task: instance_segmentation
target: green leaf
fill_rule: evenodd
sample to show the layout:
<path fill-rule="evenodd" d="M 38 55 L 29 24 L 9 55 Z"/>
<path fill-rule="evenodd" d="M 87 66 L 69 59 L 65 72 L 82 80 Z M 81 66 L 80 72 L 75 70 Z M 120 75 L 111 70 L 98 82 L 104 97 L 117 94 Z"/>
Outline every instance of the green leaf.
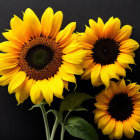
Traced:
<path fill-rule="evenodd" d="M 61 121 L 62 123 L 63 117 L 62 112 L 52 109 L 50 110 L 49 110 L 46 112 L 47 114 L 51 112 L 53 113 L 60 123 Z"/>
<path fill-rule="evenodd" d="M 68 119 L 66 125 L 65 124 L 65 128 L 69 133 L 69 134 L 75 137 L 80 138 L 84 140 L 98 140 L 98 136 L 93 126 L 90 124 L 85 120 L 79 117 L 72 117 Z"/>
<path fill-rule="evenodd" d="M 89 95 L 84 93 L 80 93 L 74 92 L 72 93 L 71 93 L 64 98 L 64 101 L 63 99 L 60 107 L 60 110 L 61 112 L 66 111 L 70 111 L 75 109 L 81 107 L 81 104 L 85 101 L 89 99 L 94 98 Z"/>

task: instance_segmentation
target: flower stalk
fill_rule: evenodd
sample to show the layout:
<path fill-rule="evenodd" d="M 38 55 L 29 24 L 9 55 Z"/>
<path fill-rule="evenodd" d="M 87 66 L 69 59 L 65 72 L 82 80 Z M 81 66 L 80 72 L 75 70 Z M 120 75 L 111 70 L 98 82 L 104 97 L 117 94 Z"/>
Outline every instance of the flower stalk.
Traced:
<path fill-rule="evenodd" d="M 64 134 L 65 130 L 64 125 L 62 125 L 61 134 L 61 139 L 59 140 L 63 140 L 64 138 Z"/>
<path fill-rule="evenodd" d="M 51 135 L 50 140 L 53 140 L 55 135 L 56 130 L 59 123 L 58 119 L 56 118 L 53 126 Z"/>
<path fill-rule="evenodd" d="M 44 121 L 45 128 L 46 136 L 46 140 L 50 140 L 50 131 L 47 117 L 45 109 L 45 105 L 43 104 L 41 104 L 40 107 Z"/>

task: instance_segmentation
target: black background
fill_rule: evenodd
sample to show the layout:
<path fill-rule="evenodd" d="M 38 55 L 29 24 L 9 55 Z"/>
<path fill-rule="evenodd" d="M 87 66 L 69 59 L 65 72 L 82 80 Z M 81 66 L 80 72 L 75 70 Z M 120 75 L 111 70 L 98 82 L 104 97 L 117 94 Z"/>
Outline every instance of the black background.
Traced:
<path fill-rule="evenodd" d="M 29 7 L 29 8 L 33 9 L 38 16 L 40 18 L 44 11 L 49 6 L 53 8 L 55 12 L 61 10 L 64 14 L 64 18 L 62 28 L 66 26 L 69 22 L 76 21 L 77 25 L 76 31 L 81 32 L 85 30 L 85 24 L 88 25 L 88 19 L 92 18 L 97 21 L 97 17 L 101 17 L 106 22 L 110 16 L 118 17 L 122 20 L 122 25 L 129 24 L 133 26 L 132 38 L 136 40 L 140 43 L 140 14 L 139 16 L 140 10 L 140 1 L 138 0 L 78 0 L 0 0 L 0 40 L 1 42 L 5 40 L 1 33 L 5 31 L 3 30 L 11 28 L 9 27 L 10 20 L 13 16 L 15 14 L 22 18 L 22 11 Z M 32 106 L 32 104 L 29 99 L 19 106 L 18 107 L 14 95 L 9 95 L 7 91 L 7 86 L 3 87 L 0 87 L 0 140 L 41 140 L 45 140 L 44 126 L 41 114 L 39 109 L 35 109 L 32 111 L 27 110 Z M 132 66 L 133 70 L 133 74 L 127 69 L 127 78 L 125 79 L 129 79 L 133 82 L 140 84 L 140 77 L 139 73 L 140 69 L 140 60 L 139 62 L 140 56 L 140 50 L 137 50 L 135 60 L 137 65 Z M 93 121 L 93 114 L 91 113 L 94 108 L 93 105 L 93 101 L 83 104 L 91 111 L 90 113 L 84 112 L 80 113 L 80 116 L 84 117 L 87 120 L 95 127 L 98 133 L 100 140 L 108 139 L 108 137 L 103 135 L 100 130 L 99 131 Z M 93 88 L 90 83 L 90 81 L 80 81 L 77 91 L 82 91 L 94 96 L 104 88 L 102 85 L 100 88 Z M 59 99 L 55 99 L 51 107 L 58 109 L 60 101 Z M 65 140 L 76 140 L 76 138 L 71 137 L 67 132 L 65 135 Z M 50 124 L 52 125 L 54 119 L 53 115 L 49 115 Z M 58 127 L 58 132 L 56 135 L 55 139 L 59 140 L 59 135 L 60 127 Z M 138 139 L 140 133 L 136 132 L 134 139 Z M 78 81 L 81 77 L 77 77 Z M 71 115 L 79 115 L 75 113 Z M 65 95 L 68 94 L 65 90 Z M 127 139 L 124 136 L 123 139 Z"/>

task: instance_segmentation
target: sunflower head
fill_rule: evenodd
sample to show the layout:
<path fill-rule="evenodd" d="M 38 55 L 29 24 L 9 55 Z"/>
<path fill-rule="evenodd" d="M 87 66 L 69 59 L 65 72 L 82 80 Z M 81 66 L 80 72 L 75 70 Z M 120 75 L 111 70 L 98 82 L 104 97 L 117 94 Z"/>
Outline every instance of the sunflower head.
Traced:
<path fill-rule="evenodd" d="M 85 70 L 82 76 L 83 79 L 89 79 L 91 78 L 92 85 L 94 86 L 98 86 L 102 84 L 103 84 L 107 87 L 108 87 L 110 83 L 110 79 L 114 78 L 118 80 L 121 78 L 118 76 L 126 76 L 126 73 L 125 68 L 129 68 L 130 70 L 129 64 L 135 64 L 134 59 L 133 59 L 135 55 L 133 51 L 135 51 L 139 46 L 139 45 L 135 40 L 131 39 L 130 40 L 131 31 L 132 33 L 132 28 L 130 25 L 126 25 L 121 28 L 120 29 L 121 24 L 120 19 L 111 17 L 105 24 L 100 17 L 96 23 L 94 20 L 90 19 L 89 22 L 90 27 L 86 26 L 85 32 L 83 33 L 79 33 L 79 39 L 84 46 L 84 47 L 87 52 L 87 54 L 83 61 L 82 66 Z"/>
<path fill-rule="evenodd" d="M 73 33 L 76 26 L 76 22 L 72 22 L 66 26 L 63 30 L 60 30 L 63 17 L 63 12 L 59 11 L 55 13 L 53 12 L 52 8 L 48 7 L 45 11 L 42 16 L 40 21 L 34 12 L 29 8 L 24 12 L 23 17 L 23 21 L 18 17 L 14 15 L 10 22 L 11 29 L 3 33 L 3 36 L 8 40 L 0 43 L 0 51 L 4 52 L 0 54 L 0 75 L 1 73 L 0 81 L 0 85 L 4 86 L 5 85 L 9 84 L 8 89 L 9 93 L 15 93 L 18 104 L 21 103 L 30 96 L 31 99 L 34 104 L 39 104 L 44 98 L 49 105 L 53 100 L 53 94 L 59 98 L 63 98 L 63 88 L 68 89 L 68 82 L 76 83 L 76 80 L 74 74 L 81 75 L 83 72 L 81 65 L 80 65 L 85 55 L 85 51 L 82 48 L 77 39 L 77 35 Z"/>
<path fill-rule="evenodd" d="M 123 79 L 118 82 L 119 83 L 111 82 L 109 87 L 105 90 L 104 90 L 96 96 L 96 102 L 95 104 L 96 108 L 94 111 L 95 116 L 94 117 L 95 123 L 97 123 L 99 129 L 102 129 L 102 133 L 105 135 L 109 135 L 109 138 L 112 139 L 121 139 L 123 135 L 123 133 L 126 137 L 131 138 L 134 136 L 134 129 L 140 132 L 140 94 L 139 89 L 140 91 L 140 85 L 138 85 L 135 83 L 130 83 L 130 84 L 126 86 L 124 79 Z"/>

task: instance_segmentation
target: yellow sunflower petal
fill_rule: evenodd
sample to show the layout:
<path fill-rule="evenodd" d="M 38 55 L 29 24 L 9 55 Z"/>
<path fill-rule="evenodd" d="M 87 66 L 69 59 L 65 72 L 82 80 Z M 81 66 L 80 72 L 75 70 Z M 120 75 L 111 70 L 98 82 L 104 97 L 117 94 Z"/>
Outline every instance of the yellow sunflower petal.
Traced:
<path fill-rule="evenodd" d="M 10 22 L 11 28 L 13 33 L 16 38 L 24 43 L 29 41 L 29 38 L 27 36 L 27 32 L 25 28 L 24 23 L 20 18 L 15 15 L 14 16 L 11 20 Z"/>
<path fill-rule="evenodd" d="M 100 75 L 101 77 L 102 82 L 103 82 L 107 89 L 109 86 L 110 82 L 110 78 L 106 68 L 106 66 L 105 66 L 103 67 L 102 67 Z"/>
<path fill-rule="evenodd" d="M 23 101 L 25 100 L 29 97 L 30 93 L 29 95 L 31 87 L 34 82 L 34 80 L 33 79 L 29 79 L 29 81 L 27 76 L 24 82 L 18 89 L 15 94 L 16 100 L 18 101 L 18 105 L 21 103 L 25 102 Z"/>
<path fill-rule="evenodd" d="M 53 17 L 52 26 L 51 32 L 50 36 L 53 38 L 56 36 L 61 27 L 62 22 L 63 18 L 63 13 L 60 11 L 59 11 L 55 13 Z"/>
<path fill-rule="evenodd" d="M 12 79 L 14 75 L 16 75 L 20 68 L 19 67 L 15 68 L 11 70 L 8 72 L 6 71 L 5 75 L 3 72 L 4 75 L 0 77 L 0 84 L 1 86 L 5 86 L 5 85 L 9 84 Z"/>
<path fill-rule="evenodd" d="M 91 28 L 91 29 L 95 30 L 95 33 L 99 34 L 98 29 L 98 24 L 92 19 L 89 20 L 89 24 Z"/>
<path fill-rule="evenodd" d="M 98 125 L 98 129 L 103 129 L 107 124 L 111 118 L 111 116 L 110 115 L 106 115 L 102 117 L 99 119 Z"/>
<path fill-rule="evenodd" d="M 66 61 L 67 62 L 75 64 L 81 64 L 85 55 L 86 55 L 86 52 L 83 50 L 78 50 L 76 51 L 62 56 L 62 59 Z"/>
<path fill-rule="evenodd" d="M 55 19 L 56 20 L 55 18 L 54 20 L 54 24 L 53 21 L 53 17 L 54 19 L 53 14 L 53 9 L 50 7 L 46 9 L 42 16 L 41 21 L 41 33 L 47 37 L 50 35 L 51 31 L 51 29 L 53 33 L 54 31 L 53 30 L 55 30 L 54 26 L 56 23 Z M 57 21 L 58 23 L 58 27 L 59 25 L 59 21 Z M 55 17 L 56 19 L 56 16 Z M 60 20 L 61 22 L 61 19 Z"/>
<path fill-rule="evenodd" d="M 136 86 L 136 83 L 129 83 L 131 84 L 127 85 L 126 91 L 128 94 L 129 90 L 130 90 Z"/>
<path fill-rule="evenodd" d="M 135 120 L 140 123 L 140 116 L 133 114 L 130 116 Z"/>
<path fill-rule="evenodd" d="M 127 25 L 123 26 L 120 30 L 120 31 L 116 37 L 115 39 L 117 42 L 121 42 L 129 38 L 131 34 L 132 30 L 132 27 L 130 25 Z"/>
<path fill-rule="evenodd" d="M 129 64 L 127 63 L 131 64 L 135 64 L 133 57 L 131 55 L 123 53 L 119 53 L 121 54 L 117 57 L 117 61 L 121 64 L 125 63 Z"/>
<path fill-rule="evenodd" d="M 72 43 L 76 41 L 77 41 L 77 34 L 73 34 L 75 33 L 71 34 L 67 40 L 67 41 L 64 42 L 60 44 L 60 48 L 64 48 L 71 44 Z M 61 31 L 60 30 L 60 32 L 61 32 Z"/>
<path fill-rule="evenodd" d="M 86 69 L 85 70 L 81 77 L 83 79 L 87 80 L 91 78 L 91 72 L 95 64 L 94 62 L 91 66 Z"/>
<path fill-rule="evenodd" d="M 135 85 L 135 87 L 133 87 L 130 91 L 129 89 L 128 96 L 130 97 L 137 93 L 140 89 L 140 85 Z"/>
<path fill-rule="evenodd" d="M 40 89 L 40 80 L 36 81 L 32 86 L 30 92 L 30 96 L 31 100 L 34 104 L 38 104 L 41 103 L 42 99 L 43 101 L 43 96 Z"/>
<path fill-rule="evenodd" d="M 11 42 L 9 41 L 5 41 L 1 43 L 0 44 L 0 51 L 10 53 L 19 53 L 21 49 L 21 47 L 17 46 Z"/>
<path fill-rule="evenodd" d="M 95 115 L 94 116 L 95 123 L 97 123 L 102 116 L 107 115 L 107 111 L 103 110 L 96 109 L 94 112 Z"/>
<path fill-rule="evenodd" d="M 116 92 L 117 93 L 118 93 L 118 89 L 116 83 L 115 83 L 111 81 L 110 84 L 111 85 L 107 88 L 106 88 L 105 92 L 107 97 L 110 99 L 112 99 L 112 98 Z"/>
<path fill-rule="evenodd" d="M 18 55 L 14 54 L 10 53 L 12 54 L 8 53 L 0 53 L 0 62 L 1 66 L 0 64 L 0 70 L 9 69 L 9 68 L 13 68 L 18 65 L 18 57 L 17 59 Z"/>
<path fill-rule="evenodd" d="M 86 53 L 86 57 L 85 55 L 84 59 L 88 59 L 89 58 L 93 59 L 92 52 L 93 54 L 92 50 L 84 50 Z"/>
<path fill-rule="evenodd" d="M 1 61 L 0 59 L 0 70 L 3 70 L 13 68 L 17 66 L 18 64 L 18 62 L 7 62 L 10 60 L 5 61 L 3 60 Z"/>
<path fill-rule="evenodd" d="M 94 30 L 96 35 L 98 38 L 102 38 L 103 36 L 103 32 L 104 24 L 103 20 L 99 17 L 97 23 L 95 21 L 91 19 L 89 20 L 89 24 L 92 30 L 93 29 Z"/>
<path fill-rule="evenodd" d="M 111 81 L 110 84 L 109 89 L 110 87 L 110 91 L 112 95 L 118 94 L 118 93 L 120 89 L 118 87 L 118 83 L 120 82 L 117 83 L 113 81 Z M 107 90 L 107 89 L 106 88 L 106 90 Z"/>
<path fill-rule="evenodd" d="M 6 61 L 6 60 L 9 60 L 9 61 L 11 60 L 11 61 L 16 61 L 18 56 L 19 57 L 18 54 L 13 54 L 13 53 L 0 53 L 0 60 L 5 60 Z M 10 60 L 9 59 L 10 59 Z"/>
<path fill-rule="evenodd" d="M 64 54 L 67 54 L 75 51 L 79 49 L 82 49 L 82 44 L 81 46 L 78 42 L 74 41 L 72 41 L 74 42 L 65 47 L 62 51 Z"/>
<path fill-rule="evenodd" d="M 62 79 L 61 80 L 60 76 L 56 75 L 55 76 L 50 78 L 49 81 L 50 86 L 53 92 L 56 97 L 64 99 L 63 98 L 63 94 L 62 96 L 63 90 L 64 85 Z"/>
<path fill-rule="evenodd" d="M 134 109 L 133 112 L 135 115 L 139 115 L 140 117 L 140 110 L 138 109 Z"/>
<path fill-rule="evenodd" d="M 12 30 L 7 31 L 9 32 L 3 32 L 2 34 L 5 38 L 13 43 L 18 46 L 22 46 L 24 43 L 24 42 L 18 39 L 14 34 Z"/>
<path fill-rule="evenodd" d="M 130 64 L 121 64 L 121 66 L 124 66 L 122 67 L 129 69 L 132 73 L 132 68 L 128 65 Z"/>
<path fill-rule="evenodd" d="M 103 83 L 100 77 L 99 77 L 94 85 L 96 87 L 101 86 L 99 85 L 103 85 Z"/>
<path fill-rule="evenodd" d="M 134 58 L 135 57 L 135 53 L 133 52 L 128 52 L 128 55 L 130 55 Z M 126 53 L 127 53 L 127 52 L 126 51 Z"/>
<path fill-rule="evenodd" d="M 119 50 L 123 52 L 130 52 L 134 51 L 139 48 L 139 46 L 138 42 L 132 39 L 129 39 L 125 40 L 120 43 L 120 47 Z"/>
<path fill-rule="evenodd" d="M 105 38 L 109 37 L 113 39 L 118 33 L 120 29 L 120 24 L 121 24 L 119 19 L 117 18 L 113 19 L 111 17 L 105 25 L 104 28 L 104 36 Z"/>
<path fill-rule="evenodd" d="M 131 97 L 133 101 L 134 100 L 139 100 L 140 98 L 140 92 L 137 92 L 137 94 Z"/>
<path fill-rule="evenodd" d="M 126 72 L 123 66 L 122 66 L 117 62 L 116 61 L 114 66 L 113 64 L 112 70 L 116 72 L 118 74 L 125 77 L 126 76 Z"/>
<path fill-rule="evenodd" d="M 46 101 L 49 105 L 52 103 L 53 99 L 53 93 L 49 85 L 47 80 L 42 80 L 40 83 L 40 88 L 43 95 Z"/>
<path fill-rule="evenodd" d="M 99 17 L 98 16 L 97 26 L 98 24 L 97 28 L 98 26 L 98 31 L 97 34 L 98 32 L 98 37 L 101 38 L 103 37 L 103 34 L 104 24 L 103 20 Z"/>
<path fill-rule="evenodd" d="M 135 103 L 133 107 L 135 109 L 140 109 L 140 101 L 136 101 L 138 102 L 132 102 Z"/>
<path fill-rule="evenodd" d="M 92 65 L 93 61 L 94 60 L 90 58 L 88 59 L 83 61 L 81 65 L 82 65 L 82 67 L 86 69 Z"/>
<path fill-rule="evenodd" d="M 131 51 L 133 50 L 127 49 L 119 49 L 121 53 L 125 53 L 131 55 L 133 57 L 135 57 L 135 53 L 133 52 Z"/>
<path fill-rule="evenodd" d="M 106 69 L 109 75 L 110 79 L 114 78 L 118 80 L 119 80 L 119 76 L 117 72 L 115 71 L 117 71 L 115 65 L 116 64 L 110 64 L 106 66 Z"/>
<path fill-rule="evenodd" d="M 85 36 L 85 41 L 87 42 L 92 45 L 95 44 L 96 40 L 98 40 L 96 33 L 93 31 L 95 30 L 93 30 L 87 26 L 86 25 Z M 87 40 L 88 41 L 86 41 L 86 40 Z"/>
<path fill-rule="evenodd" d="M 120 80 L 120 82 L 118 84 L 118 89 L 119 93 L 125 93 L 126 91 L 126 84 L 124 79 Z"/>
<path fill-rule="evenodd" d="M 62 65 L 61 66 L 64 71 L 68 73 L 73 74 L 81 75 L 83 73 L 83 69 L 82 69 L 81 65 L 77 64 L 72 64 L 64 61 Z"/>
<path fill-rule="evenodd" d="M 0 75 L 4 75 L 8 74 L 13 71 L 17 69 L 19 70 L 21 68 L 19 66 L 12 68 L 8 69 L 0 70 Z"/>
<path fill-rule="evenodd" d="M 115 138 L 115 127 L 112 132 L 109 134 L 109 138 L 112 140 Z"/>
<path fill-rule="evenodd" d="M 91 72 L 91 81 L 93 86 L 97 84 L 95 83 L 100 79 L 101 65 L 100 64 L 96 64 L 93 68 Z"/>
<path fill-rule="evenodd" d="M 133 102 L 133 104 L 140 104 L 139 96 L 139 92 L 137 92 L 132 98 Z M 133 97 L 135 97 L 135 96 L 139 98 L 135 98 L 135 101 Z"/>
<path fill-rule="evenodd" d="M 94 104 L 96 108 L 97 107 L 98 109 L 107 110 L 108 109 L 108 105 L 105 103 L 98 102 Z"/>
<path fill-rule="evenodd" d="M 123 123 L 124 128 L 124 132 L 125 136 L 129 138 L 133 138 L 134 134 L 134 130 L 131 125 L 129 121 L 128 120 L 124 120 Z"/>
<path fill-rule="evenodd" d="M 113 130 L 115 126 L 115 119 L 112 118 L 102 130 L 103 134 L 106 135 L 110 134 Z"/>
<path fill-rule="evenodd" d="M 23 24 L 23 22 L 20 18 L 15 15 L 13 15 L 15 16 L 11 19 L 10 24 L 12 30 L 15 30 L 18 26 Z"/>
<path fill-rule="evenodd" d="M 24 81 L 26 77 L 26 76 L 25 72 L 21 71 L 20 71 L 15 75 L 14 75 L 10 83 L 9 82 L 8 91 L 10 94 L 16 91 L 16 90 Z"/>
<path fill-rule="evenodd" d="M 68 85 L 68 81 L 63 80 L 64 88 L 69 91 Z"/>
<path fill-rule="evenodd" d="M 134 129 L 140 132 L 140 125 L 134 118 L 130 117 L 129 120 L 130 123 Z"/>
<path fill-rule="evenodd" d="M 76 22 L 71 22 L 71 23 L 67 25 L 64 29 L 59 32 L 56 37 L 56 42 L 61 42 L 61 43 L 66 41 L 70 36 L 75 29 L 76 27 Z"/>
<path fill-rule="evenodd" d="M 104 91 L 105 90 L 101 91 L 101 93 L 97 95 L 96 96 L 96 101 L 98 102 L 109 103 L 110 100 L 109 100 L 107 95 L 104 93 L 108 90 Z M 107 94 L 109 94 L 108 92 Z"/>
<path fill-rule="evenodd" d="M 93 19 L 89 19 L 89 24 L 92 29 L 95 29 L 97 25 L 97 24 Z"/>
<path fill-rule="evenodd" d="M 121 121 L 116 121 L 115 126 L 115 138 L 117 139 L 121 139 L 123 135 L 123 122 Z"/>
<path fill-rule="evenodd" d="M 80 42 L 83 47 L 83 49 L 85 49 L 88 50 L 86 49 L 90 50 L 94 48 L 93 45 L 90 44 L 86 42 Z M 79 41 L 81 39 L 79 36 Z M 81 41 L 83 41 L 82 39 Z"/>
<path fill-rule="evenodd" d="M 72 74 L 66 73 L 60 66 L 59 71 L 59 75 L 63 80 L 71 82 L 76 83 L 76 79 L 74 75 Z"/>
<path fill-rule="evenodd" d="M 28 32 L 28 36 L 35 38 L 33 37 L 35 36 L 36 37 L 40 36 L 41 31 L 41 27 L 40 22 L 38 18 L 34 12 L 29 8 L 27 8 L 24 14 L 23 20 L 25 24 L 25 27 Z"/>

